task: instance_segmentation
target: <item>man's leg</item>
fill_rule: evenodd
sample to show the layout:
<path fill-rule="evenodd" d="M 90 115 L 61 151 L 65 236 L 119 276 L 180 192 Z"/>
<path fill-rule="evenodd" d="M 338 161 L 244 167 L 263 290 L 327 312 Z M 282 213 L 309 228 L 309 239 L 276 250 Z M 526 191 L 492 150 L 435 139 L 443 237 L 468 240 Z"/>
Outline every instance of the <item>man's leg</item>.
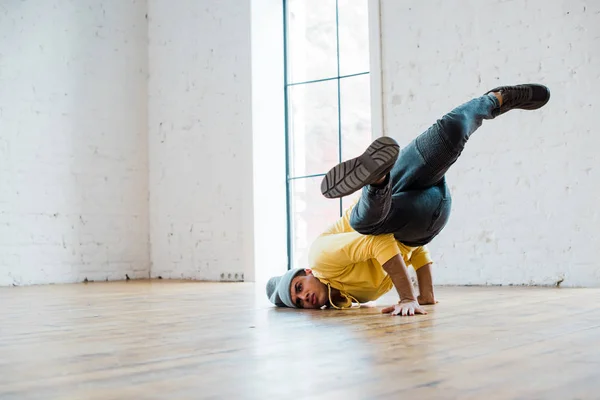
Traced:
<path fill-rule="evenodd" d="M 381 231 L 379 228 L 387 216 L 391 206 L 391 194 L 405 190 L 429 188 L 439 182 L 451 165 L 455 163 L 465 146 L 471 134 L 481 126 L 484 119 L 492 119 L 512 109 L 534 110 L 540 108 L 548 102 L 550 94 L 546 87 L 539 85 L 517 85 L 492 89 L 482 96 L 465 103 L 448 113 L 404 148 L 399 158 L 393 139 L 384 137 L 378 139 L 360 156 L 337 165 L 328 172 L 322 182 L 322 192 L 325 197 L 332 198 L 345 196 L 363 187 L 362 196 L 353 212 L 352 224 L 360 228 L 359 232 Z M 378 186 L 373 184 L 381 180 L 384 176 L 387 180 Z"/>
<path fill-rule="evenodd" d="M 480 127 L 485 119 L 492 119 L 514 108 L 529 110 L 537 109 L 546 104 L 549 99 L 550 93 L 546 87 L 539 85 L 519 85 L 492 89 L 481 97 L 475 98 L 457 107 L 445 115 L 429 128 L 404 148 L 391 172 L 393 185 L 393 194 L 401 191 L 428 188 L 439 183 L 451 166 L 457 161 L 471 135 Z"/>

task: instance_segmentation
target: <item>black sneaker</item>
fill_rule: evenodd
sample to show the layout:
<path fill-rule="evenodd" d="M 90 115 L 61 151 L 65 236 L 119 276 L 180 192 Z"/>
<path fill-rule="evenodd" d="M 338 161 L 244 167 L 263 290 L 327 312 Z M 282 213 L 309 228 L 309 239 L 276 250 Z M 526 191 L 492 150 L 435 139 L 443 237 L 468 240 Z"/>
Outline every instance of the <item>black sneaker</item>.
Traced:
<path fill-rule="evenodd" d="M 394 165 L 399 153 L 399 146 L 395 140 L 389 137 L 379 137 L 371 143 L 364 153 L 357 157 L 341 163 L 332 168 L 324 177 L 321 184 L 321 190 L 323 195 L 327 198 L 337 198 L 349 195 L 355 192 L 365 186 L 376 182 L 383 177 L 387 175 Z"/>
<path fill-rule="evenodd" d="M 550 90 L 545 86 L 537 84 L 522 84 L 524 85 L 507 86 L 503 86 L 495 88 L 487 92 L 486 94 L 493 92 L 500 92 L 503 97 L 503 105 L 498 109 L 493 111 L 493 115 L 494 117 L 505 113 L 513 109 L 534 110 L 543 107 L 550 99 Z"/>

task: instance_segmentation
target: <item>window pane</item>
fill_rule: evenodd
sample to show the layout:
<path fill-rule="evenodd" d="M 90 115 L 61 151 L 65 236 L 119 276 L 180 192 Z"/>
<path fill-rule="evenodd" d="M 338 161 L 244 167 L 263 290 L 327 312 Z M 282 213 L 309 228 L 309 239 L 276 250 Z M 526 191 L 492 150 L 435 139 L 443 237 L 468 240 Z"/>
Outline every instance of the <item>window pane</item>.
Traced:
<path fill-rule="evenodd" d="M 309 178 L 299 179 L 291 181 L 293 244 L 293 267 L 308 268 L 308 252 L 313 241 L 319 235 L 339 218 L 339 210 L 340 204 L 339 200 L 329 199 L 322 196 L 320 189 L 322 177 Z"/>
<path fill-rule="evenodd" d="M 361 154 L 373 140 L 371 129 L 370 74 L 340 79 L 340 92 L 342 139 L 342 159 L 346 159 L 355 157 Z"/>
<path fill-rule="evenodd" d="M 339 22 L 340 69 L 340 76 L 370 71 L 368 13 L 368 0 L 339 0 L 338 4 Z"/>
<path fill-rule="evenodd" d="M 300 82 L 333 77 L 337 76 L 336 13 L 336 0 L 288 0 L 287 48 L 288 52 L 288 75 L 289 83 Z"/>
<path fill-rule="evenodd" d="M 337 80 L 298 85 L 289 87 L 289 104 L 290 110 L 289 135 L 291 175 L 294 177 L 324 173 L 335 165 L 339 160 Z"/>

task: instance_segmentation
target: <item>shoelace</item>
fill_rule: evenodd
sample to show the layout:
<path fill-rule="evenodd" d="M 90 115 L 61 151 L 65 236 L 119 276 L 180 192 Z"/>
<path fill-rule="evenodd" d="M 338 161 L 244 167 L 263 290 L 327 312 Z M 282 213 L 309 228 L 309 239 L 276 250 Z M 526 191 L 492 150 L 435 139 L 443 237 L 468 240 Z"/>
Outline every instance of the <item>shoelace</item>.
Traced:
<path fill-rule="evenodd" d="M 531 96 L 530 89 L 525 87 L 521 88 L 514 88 L 506 93 L 510 95 L 508 100 L 506 103 L 514 104 L 522 101 L 529 100 L 530 96 Z"/>

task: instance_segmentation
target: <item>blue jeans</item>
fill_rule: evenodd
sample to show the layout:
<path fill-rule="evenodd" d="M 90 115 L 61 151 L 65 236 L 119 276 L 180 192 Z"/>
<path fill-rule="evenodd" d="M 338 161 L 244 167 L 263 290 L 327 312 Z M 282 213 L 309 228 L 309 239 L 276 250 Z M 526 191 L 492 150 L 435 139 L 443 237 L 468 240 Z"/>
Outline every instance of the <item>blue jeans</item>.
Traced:
<path fill-rule="evenodd" d="M 365 186 L 362 190 L 361 197 L 352 211 L 350 221 L 352 227 L 359 233 L 372 235 L 393 233 L 396 239 L 409 246 L 421 246 L 427 244 L 442 231 L 449 219 L 452 201 L 449 189 L 446 183 L 445 173 L 456 161 L 462 152 L 470 136 L 481 126 L 484 119 L 493 119 L 492 111 L 499 107 L 499 100 L 490 94 L 470 100 L 446 114 L 433 125 L 402 149 L 393 168 L 386 178 L 386 182 L 378 186 Z"/>

